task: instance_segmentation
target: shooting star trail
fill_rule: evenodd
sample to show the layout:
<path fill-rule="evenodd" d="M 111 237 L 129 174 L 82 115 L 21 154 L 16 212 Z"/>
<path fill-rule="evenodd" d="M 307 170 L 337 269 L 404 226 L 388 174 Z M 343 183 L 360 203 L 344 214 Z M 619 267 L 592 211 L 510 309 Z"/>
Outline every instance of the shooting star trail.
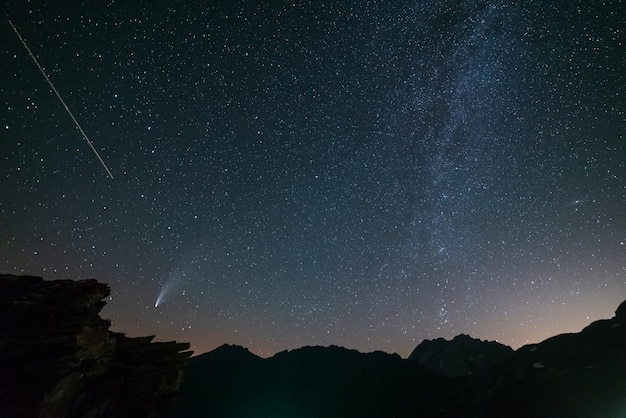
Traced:
<path fill-rule="evenodd" d="M 88 137 L 67 105 L 38 61 L 10 19 L 9 18 L 8 22 L 18 37 L 20 41 L 39 70 L 69 115 L 77 128 L 95 155 L 106 171 L 109 177 L 113 179 L 113 175 L 96 149 L 92 141 Z"/>

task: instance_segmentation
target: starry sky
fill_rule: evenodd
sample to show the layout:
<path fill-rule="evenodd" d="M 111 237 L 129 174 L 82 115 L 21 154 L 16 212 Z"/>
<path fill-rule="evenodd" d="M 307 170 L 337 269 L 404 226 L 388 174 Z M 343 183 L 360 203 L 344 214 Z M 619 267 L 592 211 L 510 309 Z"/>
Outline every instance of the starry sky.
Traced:
<path fill-rule="evenodd" d="M 626 8 L 622 1 L 506 1 L 452 0 L 372 1 L 109 1 L 10 2 L 0 26 L 0 272 L 56 279 L 95 278 L 110 285 L 113 292 L 103 312 L 117 332 L 190 342 L 197 355 L 225 343 L 241 344 L 262 357 L 306 345 L 340 345 L 365 351 L 382 350 L 407 356 L 421 340 L 465 334 L 518 347 L 563 332 L 576 332 L 593 320 L 610 317 L 626 295 Z M 14 32 L 11 20 L 113 175 L 110 178 Z"/>

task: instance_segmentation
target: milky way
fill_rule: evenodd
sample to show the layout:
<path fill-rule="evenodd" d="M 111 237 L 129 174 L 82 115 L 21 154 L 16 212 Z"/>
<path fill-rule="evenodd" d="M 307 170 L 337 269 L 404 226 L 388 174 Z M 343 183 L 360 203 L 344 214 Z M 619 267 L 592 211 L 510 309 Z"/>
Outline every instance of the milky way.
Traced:
<path fill-rule="evenodd" d="M 0 179 L 0 268 L 7 273 L 40 275 L 48 279 L 92 277 L 112 285 L 112 296 L 104 312 L 118 331 L 190 342 L 198 353 L 225 343 L 242 344 L 261 356 L 304 345 L 335 344 L 366 351 L 378 349 L 407 355 L 422 339 L 466 334 L 517 346 L 561 332 L 577 331 L 593 320 L 607 317 L 626 296 L 626 103 L 625 9 L 622 1 L 553 3 L 474 1 L 406 2 L 213 2 L 208 6 L 156 1 L 144 6 L 105 2 L 88 8 L 14 3 L 6 11 L 81 123 L 107 155 L 115 180 L 105 177 L 75 140 L 76 133 L 7 23 L 0 51 L 0 91 L 3 99 Z"/>

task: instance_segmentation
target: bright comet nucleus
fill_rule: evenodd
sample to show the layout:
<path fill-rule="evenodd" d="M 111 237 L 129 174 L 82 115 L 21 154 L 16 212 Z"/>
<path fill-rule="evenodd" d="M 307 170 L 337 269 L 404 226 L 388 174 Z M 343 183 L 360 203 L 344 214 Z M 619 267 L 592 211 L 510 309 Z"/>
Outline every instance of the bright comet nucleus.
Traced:
<path fill-rule="evenodd" d="M 158 307 L 164 300 L 167 292 L 170 287 L 171 286 L 164 286 L 159 293 L 155 302 L 155 307 Z"/>

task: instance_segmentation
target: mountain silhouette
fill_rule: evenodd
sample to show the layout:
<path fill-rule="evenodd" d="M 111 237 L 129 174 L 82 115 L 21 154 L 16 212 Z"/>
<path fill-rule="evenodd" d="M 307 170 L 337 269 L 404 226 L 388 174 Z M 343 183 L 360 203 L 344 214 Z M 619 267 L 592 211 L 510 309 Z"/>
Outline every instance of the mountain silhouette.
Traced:
<path fill-rule="evenodd" d="M 408 417 L 428 399 L 435 396 L 444 389 L 445 379 L 420 365 L 396 355 L 378 352 L 364 354 L 357 351 L 334 346 L 328 347 L 307 347 L 279 353 L 268 359 L 258 358 L 242 347 L 224 345 L 211 352 L 190 359 L 185 368 L 185 375 L 181 389 L 185 398 L 168 416 L 262 417 L 288 416 L 309 417 L 359 416 L 364 417 L 388 416 Z M 414 387 L 421 387 L 420 393 L 414 393 Z"/>
<path fill-rule="evenodd" d="M 433 340 L 425 340 L 416 347 L 409 357 L 409 359 L 443 375 L 451 377 L 468 375 L 484 369 L 512 355 L 514 351 L 510 347 L 494 341 L 484 341 L 462 334 L 450 341 L 440 338 Z"/>
<path fill-rule="evenodd" d="M 595 321 L 578 333 L 561 334 L 547 339 L 540 343 L 523 346 L 510 357 L 493 367 L 471 382 L 475 399 L 469 409 L 477 412 L 474 416 L 489 417 L 505 416 L 516 417 L 609 417 L 622 418 L 626 416 L 626 300 L 618 308 L 613 319 Z"/>
<path fill-rule="evenodd" d="M 94 280 L 69 281 L 46 281 L 37 277 L 0 275 L 0 417 L 158 417 L 211 417 L 215 418 L 312 417 L 362 418 L 457 417 L 485 418 L 506 417 L 626 418 L 626 301 L 619 306 L 613 318 L 595 321 L 579 332 L 557 335 L 537 344 L 526 345 L 515 351 L 498 343 L 481 341 L 462 334 L 451 340 L 437 339 L 420 343 L 408 359 L 382 352 L 363 353 L 340 347 L 306 347 L 278 353 L 270 358 L 260 358 L 241 346 L 224 345 L 210 352 L 189 359 L 188 343 L 152 343 L 153 337 L 129 337 L 109 330 L 110 322 L 99 317 L 110 288 Z"/>
<path fill-rule="evenodd" d="M 279 353 L 268 359 L 258 357 L 241 347 L 224 345 L 211 352 L 189 359 L 184 368 L 185 373 L 181 388 L 183 399 L 168 412 L 167 417 L 337 417 L 381 418 L 396 417 L 530 417 L 623 418 L 626 414 L 626 301 L 618 307 L 614 318 L 594 322 L 580 332 L 554 336 L 540 343 L 525 346 L 515 351 L 498 343 L 477 340 L 465 335 L 460 335 L 449 341 L 442 339 L 421 342 L 408 359 L 382 352 L 364 353 L 339 347 L 307 347 Z"/>

